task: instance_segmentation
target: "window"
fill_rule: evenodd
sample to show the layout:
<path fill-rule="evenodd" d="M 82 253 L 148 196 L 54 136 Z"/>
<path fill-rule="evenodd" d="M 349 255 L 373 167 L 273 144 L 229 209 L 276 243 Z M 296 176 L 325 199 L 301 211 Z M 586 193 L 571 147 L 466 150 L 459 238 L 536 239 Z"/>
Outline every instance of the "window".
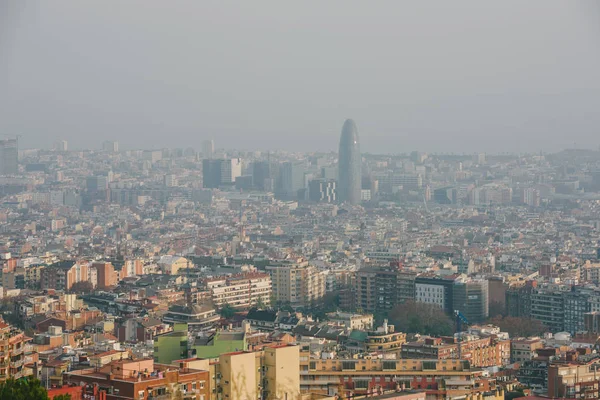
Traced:
<path fill-rule="evenodd" d="M 343 361 L 342 364 L 342 369 L 345 370 L 355 370 L 356 366 L 356 362 L 352 361 Z"/>

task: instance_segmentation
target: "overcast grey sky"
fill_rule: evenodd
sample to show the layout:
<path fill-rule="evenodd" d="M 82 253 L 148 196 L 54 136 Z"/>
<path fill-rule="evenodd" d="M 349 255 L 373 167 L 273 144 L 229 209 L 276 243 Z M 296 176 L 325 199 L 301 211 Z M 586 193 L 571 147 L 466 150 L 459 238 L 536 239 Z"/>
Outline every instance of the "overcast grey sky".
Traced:
<path fill-rule="evenodd" d="M 290 1 L 27 0 L 1 0 L 0 5 L 0 134 L 22 134 L 23 147 L 49 146 L 60 137 L 69 141 L 71 148 L 100 147 L 102 140 L 117 139 L 124 148 L 200 147 L 201 140 L 214 137 L 217 148 L 325 150 L 336 150 L 344 118 L 353 118 L 358 126 L 363 151 L 378 152 L 456 152 L 551 151 L 576 146 L 596 149 L 600 144 L 600 6 L 598 1 L 537 0 L 369 1 Z"/>

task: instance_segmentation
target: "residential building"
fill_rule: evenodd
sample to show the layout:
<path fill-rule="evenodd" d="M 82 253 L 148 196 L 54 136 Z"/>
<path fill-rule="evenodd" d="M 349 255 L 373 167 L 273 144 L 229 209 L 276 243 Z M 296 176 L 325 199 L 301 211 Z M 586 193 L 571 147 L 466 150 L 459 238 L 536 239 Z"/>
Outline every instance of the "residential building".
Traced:
<path fill-rule="evenodd" d="M 548 367 L 548 394 L 551 398 L 570 399 L 598 399 L 600 395 L 599 387 L 600 381 L 597 370 L 600 365 L 600 357 L 596 354 L 579 356 L 573 351 L 567 355 L 565 362 L 552 362 Z"/>
<path fill-rule="evenodd" d="M 415 283 L 416 273 L 397 266 L 383 266 L 381 267 L 367 267 L 359 269 L 356 273 L 355 286 L 355 305 L 357 309 L 367 312 L 383 311 L 392 309 L 396 305 L 408 300 L 413 300 L 415 296 Z"/>
<path fill-rule="evenodd" d="M 82 384 L 91 385 L 97 385 L 107 391 L 107 399 L 135 400 L 170 399 L 208 399 L 211 393 L 210 388 L 209 372 L 189 368 L 155 363 L 153 359 L 129 359 L 120 361 L 113 361 L 99 368 L 93 368 L 69 371 L 65 373 L 64 378 L 66 384 L 78 386 Z"/>
<path fill-rule="evenodd" d="M 172 331 L 166 332 L 159 334 L 154 337 L 154 351 L 153 353 L 154 361 L 158 363 L 169 364 L 175 360 L 187 358 L 189 357 L 190 348 L 188 341 L 188 325 L 184 323 L 174 323 Z"/>
<path fill-rule="evenodd" d="M 282 304 L 289 304 L 293 307 L 305 307 L 320 299 L 325 295 L 326 281 L 326 275 L 323 271 L 319 271 L 315 266 L 309 265 L 307 261 L 300 261 L 293 263 L 281 263 L 267 266 L 266 269 L 271 275 L 273 298 Z"/>
<path fill-rule="evenodd" d="M 61 261 L 48 266 L 41 270 L 40 284 L 42 289 L 70 290 L 75 283 L 89 280 L 89 264 L 85 261 Z"/>
<path fill-rule="evenodd" d="M 471 369 L 470 362 L 463 360 L 432 360 L 369 358 L 344 358 L 336 357 L 323 359 L 311 357 L 307 351 L 309 346 L 303 346 L 301 354 L 300 369 L 300 387 L 302 393 L 311 393 L 325 395 L 341 394 L 346 395 L 351 392 L 357 395 L 372 393 L 373 390 L 422 389 L 426 390 L 429 399 L 444 399 L 448 396 L 464 396 L 476 393 L 501 391 L 494 381 L 489 381 L 482 377 L 482 371 L 477 369 Z"/>
<path fill-rule="evenodd" d="M 531 317 L 540 321 L 553 333 L 564 331 L 565 323 L 564 296 L 565 292 L 570 291 L 570 287 L 557 285 L 543 285 L 534 289 L 531 295 Z"/>
<path fill-rule="evenodd" d="M 32 367 L 37 358 L 34 359 L 34 351 L 29 342 L 33 339 L 28 337 L 20 330 L 6 323 L 0 319 L 0 382 L 10 378 L 19 379 L 33 374 Z"/>
<path fill-rule="evenodd" d="M 218 358 L 221 354 L 239 351 L 244 351 L 248 348 L 246 340 L 247 330 L 221 330 L 198 332 L 192 337 L 192 342 L 189 347 L 191 351 L 191 356 L 194 357 L 208 359 Z"/>
<path fill-rule="evenodd" d="M 105 290 L 113 287 L 117 285 L 118 281 L 118 276 L 113 265 L 108 262 L 100 262 L 98 263 L 93 263 L 91 268 L 96 270 L 97 278 L 97 283 L 96 287 L 100 290 Z"/>
<path fill-rule="evenodd" d="M 530 318 L 531 314 L 531 296 L 537 286 L 537 281 L 528 281 L 515 285 L 511 285 L 506 291 L 506 311 L 508 316 L 517 317 Z"/>
<path fill-rule="evenodd" d="M 160 269 L 163 273 L 173 275 L 177 275 L 181 269 L 193 268 L 193 263 L 189 260 L 183 257 L 166 255 L 161 257 L 157 263 Z"/>
<path fill-rule="evenodd" d="M 212 305 L 204 305 L 194 304 L 190 306 L 171 305 L 163 317 L 163 321 L 170 324 L 179 324 L 181 323 L 188 324 L 191 330 L 203 330 L 212 328 L 216 322 L 221 318 Z"/>
<path fill-rule="evenodd" d="M 226 305 L 239 309 L 243 309 L 258 306 L 262 308 L 270 306 L 272 288 L 270 275 L 266 273 L 261 273 L 247 272 L 223 277 L 207 278 L 204 283 L 206 288 L 210 292 L 213 304 L 219 309 Z"/>
<path fill-rule="evenodd" d="M 544 347 L 543 341 L 539 338 L 517 338 L 511 340 L 511 362 L 519 362 L 527 361 L 531 360 L 537 356 L 537 350 Z"/>
<path fill-rule="evenodd" d="M 280 345 L 266 346 L 263 350 L 252 352 L 245 352 L 241 351 L 221 354 L 217 363 L 211 364 L 211 379 L 216 390 L 211 399 L 256 399 L 275 400 L 280 399 L 297 400 L 301 399 L 300 390 L 300 358 L 298 345 Z"/>
<path fill-rule="evenodd" d="M 500 339 L 494 336 L 484 337 L 463 334 L 459 340 L 453 337 L 434 338 L 430 337 L 420 338 L 418 341 L 405 343 L 402 347 L 402 358 L 421 359 L 436 359 L 440 360 L 449 359 L 464 359 L 469 361 L 473 367 L 488 367 L 506 365 L 510 363 L 510 341 L 505 339 Z"/>
<path fill-rule="evenodd" d="M 355 330 L 362 330 L 367 331 L 373 329 L 373 322 L 374 324 L 373 314 L 359 314 L 349 313 L 337 311 L 338 312 L 326 314 L 331 322 L 335 322 L 341 324 L 350 329 Z"/>
<path fill-rule="evenodd" d="M 394 353 L 398 356 L 400 356 L 402 346 L 406 341 L 406 334 L 402 332 L 396 332 L 394 325 L 388 324 L 388 320 L 386 319 L 381 326 L 376 329 L 362 330 L 353 330 L 348 339 L 348 348 L 357 347 L 361 352 L 372 353 Z"/>

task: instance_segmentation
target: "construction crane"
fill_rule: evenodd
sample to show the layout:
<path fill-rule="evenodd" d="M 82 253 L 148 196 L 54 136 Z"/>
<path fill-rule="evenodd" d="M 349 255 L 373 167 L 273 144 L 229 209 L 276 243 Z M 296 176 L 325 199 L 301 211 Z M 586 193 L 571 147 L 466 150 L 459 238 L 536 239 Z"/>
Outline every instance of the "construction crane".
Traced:
<path fill-rule="evenodd" d="M 461 329 L 463 325 L 465 326 L 469 324 L 467 318 L 459 311 L 461 310 L 454 310 L 456 331 L 457 340 L 458 356 L 459 361 L 461 358 L 461 335 L 462 329 Z"/>

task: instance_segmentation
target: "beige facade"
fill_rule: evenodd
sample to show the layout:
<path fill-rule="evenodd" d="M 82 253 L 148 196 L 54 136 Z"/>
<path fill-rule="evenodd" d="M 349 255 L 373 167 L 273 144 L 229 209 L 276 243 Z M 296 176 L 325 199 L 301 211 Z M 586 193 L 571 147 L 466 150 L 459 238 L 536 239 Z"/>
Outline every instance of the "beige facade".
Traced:
<path fill-rule="evenodd" d="M 261 273 L 246 273 L 225 277 L 209 279 L 205 282 L 207 290 L 210 291 L 213 303 L 217 308 L 221 308 L 226 304 L 236 308 L 248 308 L 260 304 L 267 307 L 270 303 L 271 295 L 272 291 L 271 278 L 269 274 Z"/>
<path fill-rule="evenodd" d="M 342 324 L 348 328 L 354 330 L 360 330 L 369 331 L 373 329 L 374 320 L 373 318 L 373 314 L 358 314 L 341 312 L 337 312 L 328 314 L 329 319 L 334 322 Z"/>
<path fill-rule="evenodd" d="M 511 362 L 520 362 L 527 361 L 533 359 L 537 355 L 536 351 L 539 349 L 544 347 L 542 340 L 539 338 L 526 339 L 525 338 L 521 339 L 513 339 L 511 342 Z"/>
<path fill-rule="evenodd" d="M 163 256 L 157 263 L 161 271 L 165 274 L 176 275 L 182 269 L 192 268 L 193 264 L 187 259 L 183 257 L 173 256 Z"/>
<path fill-rule="evenodd" d="M 300 387 L 299 378 L 300 374 L 299 361 L 299 346 L 294 346 L 280 345 L 282 346 L 270 347 L 265 348 L 262 361 L 264 372 L 264 380 L 263 385 L 264 397 L 267 400 L 286 399 L 294 400 L 299 398 L 300 394 Z"/>
<path fill-rule="evenodd" d="M 493 380 L 482 377 L 482 371 L 478 369 L 471 370 L 468 362 L 460 360 L 432 360 L 398 359 L 389 360 L 376 358 L 352 359 L 322 359 L 312 358 L 308 352 L 301 351 L 300 356 L 300 384 L 301 392 L 323 395 L 348 394 L 360 395 L 369 393 L 375 390 L 393 390 L 400 388 L 423 390 L 427 390 L 427 398 L 436 399 L 456 398 L 477 399 L 485 392 L 492 392 L 500 397 L 491 398 L 504 398 L 503 393 Z"/>
<path fill-rule="evenodd" d="M 211 383 L 212 391 L 211 400 L 252 400 L 260 398 L 268 400 L 282 399 L 293 400 L 300 400 L 300 372 L 299 347 L 292 345 L 277 345 L 265 348 L 261 351 L 251 352 L 237 352 L 221 354 L 218 361 L 210 365 Z"/>
<path fill-rule="evenodd" d="M 309 306 L 312 302 L 320 300 L 325 294 L 326 282 L 326 276 L 324 272 L 320 271 L 315 267 L 308 264 L 305 260 L 304 262 L 267 266 L 266 269 L 271 275 L 272 286 L 273 290 L 273 298 L 280 303 L 288 303 L 293 306 Z"/>

